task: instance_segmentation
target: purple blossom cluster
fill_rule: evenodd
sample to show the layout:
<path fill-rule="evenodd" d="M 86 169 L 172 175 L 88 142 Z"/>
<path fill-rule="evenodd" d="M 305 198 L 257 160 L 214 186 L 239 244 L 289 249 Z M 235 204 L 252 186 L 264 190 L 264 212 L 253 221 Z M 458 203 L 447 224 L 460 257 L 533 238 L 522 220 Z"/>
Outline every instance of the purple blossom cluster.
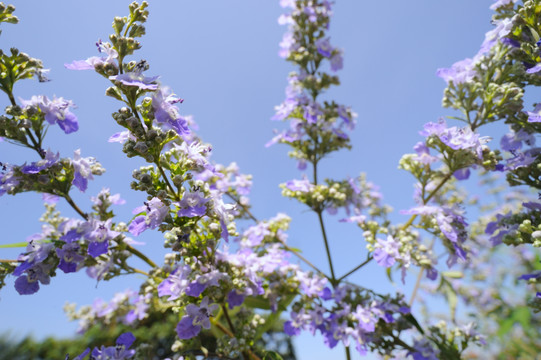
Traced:
<path fill-rule="evenodd" d="M 314 334 L 319 331 L 326 346 L 333 348 L 340 342 L 347 346 L 353 345 L 362 356 L 367 354 L 369 344 L 376 339 L 375 334 L 381 324 L 393 324 L 403 321 L 402 316 L 409 314 L 410 309 L 398 300 L 387 299 L 379 300 L 369 297 L 362 301 L 354 300 L 357 289 L 352 288 L 351 285 L 340 285 L 332 290 L 325 286 L 326 281 L 305 275 L 297 276 L 303 289 L 303 297 L 302 302 L 298 302 L 299 309 L 290 313 L 291 320 L 287 320 L 284 324 L 284 331 L 291 336 L 298 335 L 303 329 Z"/>
<path fill-rule="evenodd" d="M 468 225 L 463 216 L 463 210 L 456 206 L 421 205 L 401 212 L 404 214 L 419 215 L 423 217 L 434 218 L 439 230 L 446 240 L 450 242 L 450 249 L 451 251 L 447 260 L 447 266 L 452 267 L 458 260 L 467 261 L 467 251 L 463 243 L 468 239 L 467 228 Z"/>
<path fill-rule="evenodd" d="M 91 352 L 89 348 L 84 350 L 81 354 L 71 360 L 83 360 L 90 353 L 90 360 L 121 360 L 132 359 L 136 353 L 136 350 L 132 349 L 129 349 L 136 340 L 135 336 L 131 332 L 127 332 L 122 334 L 118 337 L 114 346 L 106 347 L 102 345 L 101 347 L 95 347 Z M 69 356 L 70 355 L 66 356 L 66 360 L 69 360 Z"/>
<path fill-rule="evenodd" d="M 70 101 L 54 97 L 53 100 L 49 100 L 46 96 L 40 95 L 42 96 L 34 96 L 29 100 L 25 100 L 21 99 L 21 105 L 26 108 L 32 108 L 41 112 L 48 123 L 52 125 L 56 124 L 67 134 L 77 131 L 79 127 L 77 117 L 69 111 L 69 107 L 74 107 L 74 104 Z"/>
<path fill-rule="evenodd" d="M 92 326 L 98 322 L 107 326 L 114 323 L 121 323 L 127 325 L 132 325 L 136 322 L 144 319 L 148 316 L 152 294 L 140 294 L 132 290 L 127 290 L 123 292 L 116 293 L 110 301 L 106 302 L 101 299 L 96 299 L 91 305 L 83 307 L 74 317 L 79 318 L 79 324 L 78 333 L 84 333 Z"/>
<path fill-rule="evenodd" d="M 473 82 L 479 76 L 479 72 L 477 68 L 488 53 L 499 43 L 511 46 L 516 45 L 511 43 L 507 37 L 510 33 L 514 25 L 513 19 L 507 18 L 494 20 L 495 27 L 485 34 L 485 38 L 478 53 L 472 58 L 467 58 L 455 63 L 449 68 L 441 68 L 437 70 L 436 75 L 445 80 L 448 84 L 452 82 L 454 86 L 459 86 L 462 84 Z M 495 9 L 505 5 L 511 1 L 504 0 L 495 2 L 490 9 Z"/>
<path fill-rule="evenodd" d="M 12 274 L 17 277 L 15 287 L 19 294 L 26 295 L 35 293 L 40 289 L 39 284 L 47 285 L 50 281 L 50 276 L 55 274 L 56 267 L 66 273 L 72 273 L 78 271 L 85 266 L 86 260 L 92 258 L 96 259 L 102 255 L 107 254 L 112 240 L 121 241 L 121 233 L 113 230 L 112 219 L 102 221 L 90 215 L 89 220 L 65 219 L 54 220 L 60 225 L 54 226 L 49 223 L 44 223 L 41 233 L 35 234 L 27 238 L 28 245 L 25 253 L 21 254 L 17 260 L 21 263 Z M 108 262 L 104 269 L 104 261 L 98 261 L 98 265 L 87 267 L 87 273 L 90 277 L 101 279 L 112 263 Z M 118 195 L 114 195 L 112 200 L 107 200 L 111 203 L 122 203 Z M 52 204 L 56 199 L 48 197 L 47 201 Z M 50 209 L 54 209 L 54 205 L 50 205 Z M 129 242 L 128 238 L 122 240 Z"/>
<path fill-rule="evenodd" d="M 282 104 L 276 107 L 276 115 L 271 119 L 276 120 L 290 120 L 290 128 L 276 135 L 272 140 L 268 142 L 267 146 L 277 143 L 285 143 L 295 148 L 300 148 L 302 144 L 309 142 L 314 133 L 318 132 L 322 138 L 327 138 L 335 144 L 327 152 L 341 148 L 350 139 L 344 130 L 353 130 L 355 123 L 355 115 L 349 108 L 334 102 L 322 104 L 316 100 L 318 94 L 333 84 L 338 83 L 338 78 L 319 70 L 320 65 L 324 60 L 329 61 L 331 71 L 336 72 L 342 68 L 342 51 L 332 46 L 329 37 L 324 34 L 328 29 L 329 21 L 331 14 L 331 2 L 316 0 L 308 1 L 285 1 L 280 4 L 284 7 L 292 10 L 288 13 L 280 16 L 278 23 L 289 26 L 280 45 L 281 49 L 279 55 L 299 66 L 299 70 L 289 76 L 289 84 L 286 89 L 286 98 Z M 299 168 L 304 169 L 307 161 L 314 161 L 300 152 L 292 156 L 299 160 Z"/>
<path fill-rule="evenodd" d="M 82 192 L 86 191 L 88 184 L 88 180 L 93 180 L 93 174 L 100 175 L 105 171 L 93 157 L 82 158 L 80 154 L 80 149 L 74 151 L 74 159 L 60 159 L 60 155 L 48 149 L 41 152 L 42 160 L 19 166 L 5 164 L 0 170 L 0 196 L 7 193 L 12 194 L 23 191 L 36 190 L 46 191 L 46 187 L 52 179 L 60 171 L 49 171 L 54 167 L 61 169 L 66 166 L 66 163 L 71 164 L 73 176 L 72 184 Z M 39 188 L 40 184 L 45 188 Z"/>

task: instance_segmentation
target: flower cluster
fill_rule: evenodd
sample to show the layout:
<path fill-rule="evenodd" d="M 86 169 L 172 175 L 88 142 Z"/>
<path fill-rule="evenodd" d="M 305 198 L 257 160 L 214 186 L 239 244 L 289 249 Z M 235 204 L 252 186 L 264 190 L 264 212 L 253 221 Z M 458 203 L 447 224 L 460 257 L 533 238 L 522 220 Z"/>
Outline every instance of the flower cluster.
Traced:
<path fill-rule="evenodd" d="M 216 357 L 254 359 L 279 356 L 258 346 L 268 332 L 279 327 L 289 337 L 305 331 L 319 335 L 330 349 L 342 343 L 349 359 L 351 346 L 363 355 L 373 351 L 386 356 L 416 359 L 461 358 L 471 344 L 483 345 L 485 341 L 472 323 L 449 330 L 444 322 L 424 329 L 413 314 L 413 302 L 423 275 L 432 280 L 428 289 L 443 296 L 450 306 L 452 323 L 464 320 L 456 317 L 458 299 L 486 313 L 495 312 L 510 321 L 499 323 L 501 328 L 528 323 L 524 301 L 507 306 L 505 297 L 493 290 L 465 286 L 462 278 L 503 278 L 503 273 L 493 274 L 485 264 L 494 259 L 486 255 L 501 244 L 541 246 L 541 203 L 525 196 L 519 200 L 520 206 L 502 207 L 477 223 L 466 217 L 466 197 L 457 186 L 478 171 L 487 174 L 505 174 L 509 184 L 541 189 L 541 148 L 535 146 L 540 120 L 541 104 L 525 112 L 522 99 L 527 85 L 541 86 L 539 1 L 498 0 L 490 7 L 495 11 L 494 28 L 487 33 L 478 53 L 436 73 L 447 82 L 443 104 L 463 112 L 459 118 L 466 126 L 448 126 L 445 120 L 427 123 L 419 134 L 424 137 L 398 164 L 415 177 L 414 206 L 400 213 L 411 216 L 405 223 L 396 225 L 388 218 L 391 208 L 382 204 L 382 193 L 362 174 L 355 178 L 318 180 L 318 164 L 331 153 L 350 146 L 348 131 L 354 130 L 356 113 L 333 100 L 320 101 L 320 95 L 340 81 L 335 73 L 343 67 L 343 51 L 331 44 L 329 33 L 332 2 L 325 0 L 280 0 L 280 5 L 288 11 L 277 20 L 288 28 L 280 44 L 279 55 L 297 67 L 289 76 L 285 101 L 277 107 L 273 120 L 289 121 L 289 128 L 277 134 L 267 145 L 281 142 L 291 147 L 290 156 L 298 161 L 299 171 L 312 167 L 313 179 L 305 175 L 281 184 L 282 195 L 304 204 L 318 217 L 330 272 L 323 271 L 287 244 L 290 217 L 281 213 L 268 220 L 260 220 L 251 212 L 249 197 L 253 177 L 241 173 L 236 163 L 225 166 L 211 161 L 212 146 L 198 137 L 193 119 L 180 113 L 181 99 L 155 75 L 150 75 L 148 62 L 128 60 L 142 47 L 138 39 L 145 34 L 148 2 L 130 4 L 128 17 L 115 17 L 109 42 L 97 41 L 99 55 L 64 65 L 68 70 L 93 70 L 109 83 L 105 94 L 123 103 L 111 117 L 123 128 L 108 139 L 120 143 L 127 158 L 138 157 L 146 164 L 133 171 L 131 189 L 145 193 L 146 198 L 134 207 L 131 221 L 118 221 L 110 208 L 126 202 L 106 188 L 90 199 L 92 211 L 84 212 L 69 194 L 73 187 L 85 193 L 89 181 L 105 171 L 97 161 L 75 149 L 73 159 L 64 158 L 44 145 L 48 126 L 57 124 L 66 135 L 80 128 L 70 100 L 40 95 L 16 103 L 12 88 L 18 80 L 35 77 L 45 81 L 42 63 L 13 48 L 10 55 L 0 52 L 0 89 L 7 94 L 11 104 L 0 118 L 0 138 L 36 151 L 37 160 L 18 165 L 0 163 L 0 196 L 30 191 L 42 193 L 46 206 L 41 233 L 28 237 L 25 251 L 15 260 L 0 260 L 0 286 L 7 274 L 15 275 L 15 290 L 24 296 L 38 292 L 41 285 L 48 285 L 56 272 L 73 273 L 85 268 L 88 275 L 100 281 L 135 272 L 146 277 L 139 290 L 117 293 L 108 303 L 101 299 L 76 311 L 75 304 L 65 308 L 71 318 L 80 322 L 80 333 L 95 326 L 140 328 L 165 315 L 175 317 L 169 333 L 177 339 L 171 350 L 192 360 L 200 350 L 206 358 L 209 351 L 200 339 L 208 334 L 217 339 L 212 344 Z M 341 214 L 339 221 L 357 224 L 367 248 L 366 259 L 341 277 L 335 272 L 323 216 Z M 346 280 L 373 260 L 391 277 L 394 270 L 399 270 L 404 283 L 408 272 L 417 267 L 418 279 L 409 304 L 401 293 L 384 295 Z M 512 260 L 521 265 L 511 273 L 514 283 L 524 284 L 537 293 L 528 305 L 541 310 L 541 292 L 535 287 L 541 277 L 540 256 L 522 248 Z M 133 359 L 135 338 L 129 331 L 118 338 L 115 346 L 87 349 L 74 359 Z M 152 231 L 162 231 L 167 252 L 160 266 L 140 251 L 127 235 L 139 236 Z M 511 128 L 492 149 L 487 146 L 491 138 L 481 135 L 479 127 L 503 119 Z M 81 218 L 62 218 L 54 205 L 63 198 Z M 13 9 L 0 3 L 0 22 L 17 22 Z M 437 266 L 440 250 L 447 256 L 447 266 L 460 270 L 444 271 Z M 134 255 L 151 268 L 145 272 L 127 263 Z M 294 261 L 295 257 L 312 269 L 308 271 Z"/>

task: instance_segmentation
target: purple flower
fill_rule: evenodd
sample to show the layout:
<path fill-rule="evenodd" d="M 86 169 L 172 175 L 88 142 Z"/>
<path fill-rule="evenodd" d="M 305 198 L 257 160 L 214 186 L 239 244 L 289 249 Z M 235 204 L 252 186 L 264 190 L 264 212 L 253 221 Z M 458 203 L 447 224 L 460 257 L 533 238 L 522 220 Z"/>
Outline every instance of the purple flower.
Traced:
<path fill-rule="evenodd" d="M 132 71 L 127 72 L 123 74 L 119 74 L 114 76 L 109 76 L 109 80 L 120 83 L 126 86 L 130 86 L 137 87 L 143 90 L 149 90 L 153 91 L 158 89 L 158 85 L 156 81 L 160 76 L 148 77 L 143 75 L 144 68 L 144 64 L 137 64 Z"/>
<path fill-rule="evenodd" d="M 146 302 L 151 298 L 151 294 L 144 295 L 146 296 L 139 295 L 136 300 L 134 304 L 134 308 L 128 312 L 125 317 L 125 322 L 128 324 L 132 324 L 136 320 L 143 320 L 147 316 L 150 305 Z"/>
<path fill-rule="evenodd" d="M 424 142 L 418 142 L 414 147 L 415 152 L 416 150 L 417 156 L 415 160 L 420 162 L 420 163 L 428 165 L 435 162 L 439 160 L 437 157 L 430 155 L 430 153 L 429 149 Z"/>
<path fill-rule="evenodd" d="M 186 307 L 186 314 L 177 325 L 176 329 L 179 339 L 189 339 L 197 335 L 201 330 L 201 328 L 210 329 L 210 316 L 220 307 L 216 304 L 209 305 L 209 298 L 204 296 L 199 306 L 192 304 L 188 304 Z"/>
<path fill-rule="evenodd" d="M 206 214 L 206 208 L 205 204 L 210 200 L 205 198 L 203 192 L 199 191 L 193 191 L 195 192 L 185 193 L 181 201 L 177 203 L 180 209 L 178 212 L 178 216 L 193 217 L 198 217 L 202 216 Z"/>
<path fill-rule="evenodd" d="M 477 74 L 473 60 L 468 58 L 455 63 L 449 68 L 441 68 L 437 70 L 436 75 L 444 80 L 448 83 L 453 81 L 453 84 L 458 85 L 463 83 L 470 82 Z"/>
<path fill-rule="evenodd" d="M 49 274 L 54 265 L 42 263 L 38 263 L 33 265 L 30 269 L 25 270 L 25 275 L 19 276 L 15 282 L 15 288 L 17 292 L 21 295 L 29 295 L 35 293 L 40 289 L 38 281 L 47 286 L 50 282 L 50 278 Z"/>
<path fill-rule="evenodd" d="M 500 147 L 501 145 L 502 150 L 511 151 L 518 150 L 522 148 L 522 144 L 523 142 L 532 147 L 535 143 L 535 138 L 533 135 L 522 129 L 517 132 L 513 131 L 503 136 L 500 142 Z"/>
<path fill-rule="evenodd" d="M 187 142 L 183 142 L 180 146 L 174 143 L 174 147 L 186 156 L 187 160 L 192 162 L 195 167 L 202 169 L 206 169 L 215 172 L 215 168 L 210 163 L 208 159 L 209 154 L 212 150 L 212 146 L 202 144 L 201 142 L 193 142 L 189 145 Z"/>
<path fill-rule="evenodd" d="M 358 321 L 358 326 L 366 332 L 374 332 L 377 323 L 381 315 L 383 315 L 381 310 L 373 306 L 365 307 L 358 305 L 353 315 Z"/>
<path fill-rule="evenodd" d="M 513 18 L 504 18 L 499 20 L 495 20 L 494 23 L 496 26 L 494 29 L 486 33 L 484 41 L 479 51 L 479 55 L 484 54 L 491 50 L 494 45 L 510 33 L 514 25 Z"/>
<path fill-rule="evenodd" d="M 67 243 L 61 248 L 56 249 L 57 256 L 60 258 L 60 262 L 58 266 L 64 273 L 68 273 L 75 272 L 79 270 L 85 257 L 79 254 L 80 247 L 77 243 L 73 242 L 71 243 Z"/>
<path fill-rule="evenodd" d="M 502 7 L 508 6 L 517 2 L 517 0 L 495 0 L 495 3 L 490 6 L 489 8 L 492 10 L 497 10 Z"/>
<path fill-rule="evenodd" d="M 335 50 L 335 51 L 334 55 L 330 58 L 330 64 L 331 70 L 335 72 L 342 69 L 343 67 L 343 60 L 342 51 L 340 50 Z"/>
<path fill-rule="evenodd" d="M 388 235 L 386 240 L 377 239 L 378 246 L 374 252 L 373 256 L 377 263 L 381 266 L 388 268 L 395 264 L 396 260 L 400 256 L 399 251 L 400 247 L 400 243 L 395 240 L 391 235 Z"/>
<path fill-rule="evenodd" d="M 42 199 L 45 203 L 50 204 L 54 204 L 58 202 L 60 198 L 59 196 L 51 194 L 46 193 L 42 193 Z"/>
<path fill-rule="evenodd" d="M 7 164 L 3 164 L 3 166 L 0 170 L 0 196 L 1 196 L 14 190 L 18 186 L 20 182 L 18 177 L 14 173 L 14 167 Z"/>
<path fill-rule="evenodd" d="M 110 257 L 106 259 L 108 260 L 103 260 L 99 258 L 94 259 L 97 260 L 97 265 L 87 267 L 86 272 L 88 276 L 94 279 L 101 280 L 108 274 L 110 268 L 114 265 L 113 262 L 113 258 Z"/>
<path fill-rule="evenodd" d="M 435 349 L 430 343 L 428 339 L 422 339 L 420 340 L 415 340 L 413 346 L 416 351 L 414 352 L 411 351 L 407 354 L 412 356 L 414 360 L 439 360 L 439 350 Z"/>
<path fill-rule="evenodd" d="M 177 97 L 167 87 L 161 87 L 152 94 L 152 106 L 154 110 L 154 115 L 157 122 L 165 125 L 166 128 L 172 128 L 180 135 L 188 134 L 190 132 L 187 120 L 180 115 L 178 109 L 174 104 L 183 102 L 183 100 Z"/>
<path fill-rule="evenodd" d="M 533 123 L 537 123 L 541 122 L 541 103 L 540 103 L 536 105 L 533 111 L 534 112 L 526 112 L 528 116 L 528 122 Z"/>
<path fill-rule="evenodd" d="M 102 221 L 92 218 L 83 224 L 79 230 L 83 233 L 84 237 L 89 241 L 88 248 L 88 254 L 94 257 L 107 253 L 108 249 L 109 241 L 121 234 L 115 231 L 111 230 L 111 226 L 112 218 L 106 221 Z"/>
<path fill-rule="evenodd" d="M 29 165 L 25 165 L 21 166 L 20 171 L 26 174 L 36 174 L 45 169 L 47 169 L 54 165 L 58 161 L 59 157 L 59 153 L 54 154 L 50 149 L 45 152 L 45 158 L 37 162 L 33 162 Z"/>
<path fill-rule="evenodd" d="M 228 294 L 227 300 L 229 309 L 232 309 L 237 306 L 240 306 L 244 301 L 245 296 L 241 293 L 235 290 L 231 290 Z"/>
<path fill-rule="evenodd" d="M 25 100 L 21 99 L 21 104 L 25 107 L 31 107 L 38 108 L 44 113 L 45 119 L 51 125 L 57 123 L 62 130 L 67 134 L 74 132 L 78 130 L 78 124 L 77 117 L 69 111 L 69 107 L 74 107 L 74 104 L 70 101 L 54 97 L 52 101 L 45 96 L 34 96 L 29 100 Z"/>
<path fill-rule="evenodd" d="M 74 151 L 74 157 L 72 163 L 74 170 L 74 177 L 72 183 L 75 186 L 82 192 L 86 191 L 88 184 L 88 179 L 93 180 L 93 176 L 91 166 L 95 163 L 95 159 L 92 157 L 82 158 L 80 154 L 81 150 L 79 149 Z"/>
<path fill-rule="evenodd" d="M 308 193 L 314 189 L 314 185 L 306 178 L 302 179 L 304 180 L 296 180 L 296 179 L 288 181 L 285 185 L 289 190 L 294 191 L 299 191 L 304 193 Z"/>
<path fill-rule="evenodd" d="M 468 168 L 461 168 L 463 169 L 456 170 L 453 174 L 454 177 L 458 180 L 466 180 L 469 178 L 470 174 L 470 169 Z"/>
<path fill-rule="evenodd" d="M 235 208 L 235 206 L 230 204 L 225 204 L 222 197 L 221 193 L 217 191 L 212 191 L 210 192 L 212 203 L 212 208 L 214 213 L 217 217 L 220 223 L 222 230 L 221 235 L 224 240 L 227 241 L 229 240 L 229 233 L 227 227 L 230 221 L 230 214 Z"/>
<path fill-rule="evenodd" d="M 170 295 L 167 301 L 172 301 L 178 299 L 186 289 L 190 282 L 188 279 L 188 277 L 191 272 L 191 267 L 186 265 L 178 268 L 174 271 L 163 281 L 158 285 L 158 294 L 161 298 L 163 296 Z"/>
<path fill-rule="evenodd" d="M 487 143 L 490 139 L 489 137 L 480 137 L 480 135 L 472 131 L 470 127 L 460 128 L 455 127 L 447 128 L 445 121 L 441 120 L 437 123 L 428 123 L 424 125 L 424 130 L 420 132 L 420 134 L 427 137 L 432 136 L 436 136 L 446 145 L 455 150 L 460 150 L 460 149 L 473 151 L 481 160 L 482 158 L 483 145 Z"/>
<path fill-rule="evenodd" d="M 139 215 L 132 221 L 128 227 L 129 232 L 133 235 L 137 236 L 147 229 L 154 229 L 160 225 L 169 213 L 170 209 L 158 198 L 154 198 L 149 201 L 144 203 L 144 206 L 137 207 L 133 210 L 133 214 L 146 213 L 146 215 Z"/>
<path fill-rule="evenodd" d="M 72 70 L 94 70 L 96 66 L 100 65 L 104 65 L 108 64 L 113 65 L 116 67 L 115 60 L 118 56 L 118 54 L 116 50 L 112 48 L 111 44 L 107 43 L 103 43 L 100 39 L 96 44 L 100 53 L 106 53 L 108 57 L 91 57 L 85 60 L 76 60 L 69 64 L 64 65 L 67 69 Z"/>
<path fill-rule="evenodd" d="M 126 142 L 128 140 L 136 140 L 136 138 L 127 130 L 125 131 L 119 132 L 112 135 L 108 140 L 108 142 L 117 142 L 122 144 Z"/>
<path fill-rule="evenodd" d="M 196 276 L 195 281 L 191 282 L 187 287 L 185 291 L 187 295 L 194 297 L 199 297 L 202 292 L 209 286 L 214 286 L 219 287 L 219 280 L 226 278 L 229 278 L 227 274 L 221 272 L 215 269 L 206 273 Z"/>
<path fill-rule="evenodd" d="M 110 195 L 110 189 L 108 188 L 103 188 L 100 192 L 96 197 L 91 197 L 91 201 L 93 202 L 95 206 L 100 207 L 104 206 L 107 207 L 111 205 L 111 204 L 118 205 L 122 205 L 126 203 L 126 201 L 120 197 L 120 194 Z"/>
<path fill-rule="evenodd" d="M 321 38 L 317 40 L 316 40 L 315 44 L 318 52 L 323 56 L 327 58 L 331 57 L 334 50 L 330 43 L 329 38 Z"/>
<path fill-rule="evenodd" d="M 300 289 L 303 294 L 307 296 L 312 297 L 320 296 L 323 292 L 327 283 L 327 279 L 310 273 L 306 273 L 301 271 L 296 272 L 296 277 L 299 282 Z"/>
<path fill-rule="evenodd" d="M 94 348 L 91 355 L 92 359 L 97 360 L 121 360 L 128 359 L 132 358 L 135 354 L 135 350 L 129 348 L 135 340 L 135 336 L 130 332 L 121 334 L 116 341 L 116 346 L 104 347 L 102 345 L 100 349 Z"/>
<path fill-rule="evenodd" d="M 291 336 L 300 335 L 300 330 L 304 328 L 308 324 L 310 319 L 310 315 L 306 314 L 304 309 L 301 308 L 298 313 L 293 311 L 290 314 L 291 320 L 286 321 L 284 324 L 284 331 L 287 335 Z"/>

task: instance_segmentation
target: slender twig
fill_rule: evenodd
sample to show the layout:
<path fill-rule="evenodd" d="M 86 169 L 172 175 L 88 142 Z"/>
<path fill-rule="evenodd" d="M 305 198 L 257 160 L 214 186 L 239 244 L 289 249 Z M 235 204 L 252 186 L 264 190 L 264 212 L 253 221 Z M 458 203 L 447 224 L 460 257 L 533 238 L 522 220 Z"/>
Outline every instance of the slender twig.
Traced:
<path fill-rule="evenodd" d="M 411 297 L 408 303 L 408 307 L 409 305 L 410 309 L 416 297 L 416 295 L 420 286 L 420 285 L 424 271 L 424 268 L 420 268 L 419 273 L 417 277 L 415 285 L 411 295 Z"/>
<path fill-rule="evenodd" d="M 333 285 L 337 284 L 336 277 L 334 271 L 330 249 L 323 220 L 322 213 L 320 209 L 317 213 L 322 233 L 325 247 L 328 261 L 331 273 L 332 281 Z"/>
<path fill-rule="evenodd" d="M 235 201 L 238 205 L 242 207 L 244 212 L 247 214 L 249 218 L 255 222 L 259 222 L 259 221 L 251 212 L 248 207 L 240 202 L 240 199 L 237 199 L 234 195 L 229 192 L 226 192 L 225 195 L 227 195 L 231 200 Z"/>
<path fill-rule="evenodd" d="M 70 194 L 64 194 L 63 196 L 70 206 L 82 217 L 86 220 L 88 221 L 89 217 L 88 218 L 88 214 L 84 213 L 77 205 L 69 195 Z"/>
<path fill-rule="evenodd" d="M 221 306 L 223 313 L 230 328 L 232 333 L 234 334 L 236 332 L 233 324 L 230 318 L 226 306 L 222 304 Z"/>
<path fill-rule="evenodd" d="M 150 259 L 144 254 L 142 253 L 138 250 L 131 246 L 132 245 L 127 244 L 125 249 L 145 262 L 150 266 L 157 269 L 158 265 Z"/>
<path fill-rule="evenodd" d="M 345 346 L 346 358 L 347 360 L 351 360 L 350 346 L 349 348 L 349 346 Z"/>
<path fill-rule="evenodd" d="M 417 277 L 416 282 L 416 283 L 412 292 L 411 297 L 408 303 L 410 309 L 412 305 L 416 298 L 417 293 L 420 287 L 421 282 L 423 274 L 425 269 L 421 268 Z M 430 251 L 433 247 L 435 242 L 435 239 L 433 239 L 430 245 L 429 249 Z"/>
<path fill-rule="evenodd" d="M 130 267 L 133 272 L 138 273 L 144 275 L 148 277 L 150 277 L 150 275 L 148 273 L 136 268 Z"/>
<path fill-rule="evenodd" d="M 352 274 L 363 267 L 371 261 L 373 260 L 373 256 L 369 256 L 364 262 L 354 268 L 344 275 L 337 279 L 337 282 L 339 282 L 345 278 Z"/>
<path fill-rule="evenodd" d="M 4 259 L 0 259 L 0 263 L 10 263 L 23 262 L 23 260 L 12 260 Z"/>

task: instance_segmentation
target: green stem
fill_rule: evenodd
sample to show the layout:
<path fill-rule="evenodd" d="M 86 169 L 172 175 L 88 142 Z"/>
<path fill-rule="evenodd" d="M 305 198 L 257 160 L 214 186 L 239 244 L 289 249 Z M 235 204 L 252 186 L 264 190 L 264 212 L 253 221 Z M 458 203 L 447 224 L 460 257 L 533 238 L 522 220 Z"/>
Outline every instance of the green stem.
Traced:
<path fill-rule="evenodd" d="M 344 275 L 337 279 L 337 282 L 340 282 L 345 278 L 352 274 L 366 265 L 371 261 L 373 260 L 373 256 L 369 256 L 364 262 L 357 266 L 353 269 L 348 272 Z"/>
<path fill-rule="evenodd" d="M 346 357 L 347 360 L 351 360 L 351 357 L 350 348 L 351 347 L 347 346 L 345 347 Z"/>
<path fill-rule="evenodd" d="M 333 285 L 337 285 L 337 282 L 333 266 L 333 264 L 327 237 L 325 228 L 322 215 L 321 210 L 318 210 L 317 213 L 323 237 L 325 247 L 328 261 L 331 273 L 331 281 Z"/>
<path fill-rule="evenodd" d="M 154 268 L 156 268 L 159 266 L 155 263 L 144 254 L 142 253 L 138 250 L 134 248 L 130 245 L 126 245 L 126 250 L 128 251 L 139 258 L 145 262 L 150 266 Z"/>
<path fill-rule="evenodd" d="M 82 217 L 86 220 L 88 221 L 89 217 L 88 218 L 88 214 L 84 213 L 75 203 L 69 195 L 70 194 L 65 194 L 63 195 L 62 195 L 71 207 Z"/>
<path fill-rule="evenodd" d="M 222 311 L 225 317 L 230 329 L 233 334 L 235 333 L 235 329 L 233 324 L 231 320 L 226 307 L 224 306 L 226 305 L 221 305 Z"/>

